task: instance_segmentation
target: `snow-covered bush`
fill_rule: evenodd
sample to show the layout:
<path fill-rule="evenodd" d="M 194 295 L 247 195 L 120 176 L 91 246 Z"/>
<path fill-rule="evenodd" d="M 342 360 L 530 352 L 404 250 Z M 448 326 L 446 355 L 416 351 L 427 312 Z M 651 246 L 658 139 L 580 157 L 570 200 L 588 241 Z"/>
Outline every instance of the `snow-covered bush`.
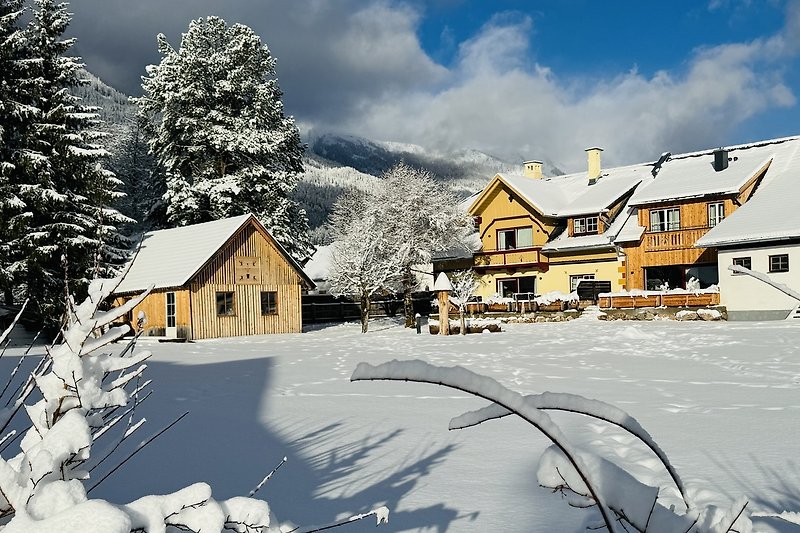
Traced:
<path fill-rule="evenodd" d="M 370 380 L 410 381 L 436 384 L 462 391 L 493 402 L 487 407 L 452 418 L 449 429 L 463 429 L 512 414 L 519 416 L 532 425 L 548 438 L 553 444 L 542 453 L 537 474 L 540 485 L 566 495 L 571 506 L 581 508 L 597 507 L 602 522 L 591 529 L 604 528 L 610 532 L 633 531 L 653 533 L 719 533 L 735 531 L 745 533 L 752 531 L 752 524 L 744 512 L 747 502 L 738 499 L 727 511 L 710 505 L 699 509 L 688 496 L 682 481 L 665 454 L 645 429 L 631 416 L 615 406 L 573 394 L 551 393 L 524 396 L 505 387 L 495 380 L 460 367 L 438 367 L 422 361 L 394 361 L 375 366 L 361 362 L 351 376 L 351 381 Z M 680 497 L 681 509 L 659 500 L 662 487 L 648 485 L 635 478 L 623 465 L 610 461 L 592 450 L 583 449 L 573 444 L 546 411 L 558 411 L 576 413 L 609 423 L 632 435 L 651 451 Z"/>
<path fill-rule="evenodd" d="M 178 531 L 193 533 L 280 533 L 289 529 L 281 528 L 267 502 L 250 497 L 236 497 L 222 501 L 214 500 L 209 484 L 197 483 L 168 495 L 148 495 L 125 505 L 117 505 L 98 499 L 89 499 L 89 492 L 106 478 L 90 481 L 94 484 L 86 488 L 93 468 L 110 456 L 121 442 L 141 428 L 144 420 L 134 421 L 134 409 L 140 401 L 139 393 L 150 383 L 141 379 L 146 367 L 144 363 L 151 355 L 148 351 L 135 352 L 136 336 L 118 355 L 100 351 L 129 332 L 129 326 L 112 325 L 143 300 L 148 292 L 108 311 L 99 310 L 118 284 L 118 280 L 94 280 L 89 287 L 89 296 L 80 306 L 68 301 L 68 320 L 61 333 L 61 343 L 53 346 L 21 388 L 16 400 L 0 413 L 0 432 L 5 432 L 9 422 L 23 406 L 29 420 L 29 427 L 21 439 L 19 453 L 10 459 L 0 458 L 0 533 L 162 533 Z M 94 443 L 124 419 L 128 425 L 108 452 L 92 456 Z M 388 522 L 388 510 L 382 507 L 323 528 L 325 529 L 373 515 L 379 523 Z M 0 346 L 12 331 L 13 323 L 0 337 Z M 153 437 L 142 442 L 128 458 L 152 441 Z M 13 431 L 0 439 L 0 444 L 10 443 Z M 36 390 L 42 397 L 34 403 L 28 401 Z M 269 476 L 249 494 L 254 494 Z"/>

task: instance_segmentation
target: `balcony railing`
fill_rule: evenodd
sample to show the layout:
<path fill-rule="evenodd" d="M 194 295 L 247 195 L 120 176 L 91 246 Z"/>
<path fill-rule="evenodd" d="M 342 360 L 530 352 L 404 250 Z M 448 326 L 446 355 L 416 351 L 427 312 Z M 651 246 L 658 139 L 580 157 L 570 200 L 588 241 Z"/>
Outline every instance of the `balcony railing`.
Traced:
<path fill-rule="evenodd" d="M 666 231 L 662 232 L 646 233 L 644 241 L 646 251 L 666 251 L 692 248 L 697 240 L 705 234 L 711 227 L 703 226 L 704 227 L 683 228 L 679 230 Z"/>
<path fill-rule="evenodd" d="M 474 263 L 476 268 L 481 268 L 486 269 L 525 266 L 542 266 L 547 264 L 547 259 L 541 253 L 541 247 L 534 248 L 493 250 L 483 250 L 474 255 Z"/>

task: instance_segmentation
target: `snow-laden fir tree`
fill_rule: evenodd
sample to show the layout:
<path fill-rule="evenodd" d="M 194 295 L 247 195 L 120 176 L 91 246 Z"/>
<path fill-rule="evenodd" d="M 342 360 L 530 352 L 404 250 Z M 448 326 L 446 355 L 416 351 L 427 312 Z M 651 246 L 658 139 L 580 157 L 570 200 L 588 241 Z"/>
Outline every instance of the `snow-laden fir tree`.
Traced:
<path fill-rule="evenodd" d="M 118 225 L 128 220 L 111 206 L 121 193 L 117 192 L 119 181 L 101 165 L 107 153 L 102 147 L 94 110 L 81 105 L 79 99 L 71 94 L 71 89 L 81 83 L 78 72 L 82 65 L 77 57 L 67 55 L 75 41 L 62 37 L 72 17 L 65 4 L 57 4 L 50 0 L 35 0 L 30 22 L 22 31 L 20 45 L 14 51 L 14 60 L 25 67 L 16 94 L 24 114 L 17 116 L 11 144 L 4 145 L 3 158 L 4 182 L 15 197 L 13 231 L 9 239 L 9 260 L 6 269 L 12 272 L 14 286 L 21 289 L 48 322 L 57 324 L 63 311 L 62 298 L 65 279 L 70 283 L 72 291 L 81 295 L 92 276 L 107 274 L 124 261 L 124 252 L 130 244 L 117 232 Z"/>
<path fill-rule="evenodd" d="M 163 57 L 160 64 L 148 67 L 148 75 L 143 80 L 144 97 L 136 99 L 141 117 L 149 123 L 149 145 L 166 179 L 166 212 L 169 224 L 174 226 L 198 223 L 252 212 L 295 257 L 304 258 L 312 250 L 307 234 L 308 225 L 305 214 L 289 197 L 302 169 L 303 146 L 293 118 L 284 115 L 280 91 L 275 74 L 276 61 L 269 49 L 249 27 L 241 24 L 228 25 L 219 16 L 192 21 L 177 50 L 170 45 L 163 34 L 158 36 L 158 48 Z"/>
<path fill-rule="evenodd" d="M 11 0 L 0 3 L 0 288 L 4 302 L 9 305 L 13 303 L 14 272 L 12 254 L 13 240 L 19 235 L 24 233 L 24 219 L 19 216 L 24 206 L 11 182 L 12 171 L 16 168 L 11 159 L 25 120 L 30 114 L 29 108 L 20 97 L 24 83 L 25 63 L 20 60 L 24 55 L 25 38 L 18 22 L 23 13 L 23 0 Z"/>
<path fill-rule="evenodd" d="M 381 212 L 380 218 L 387 227 L 387 235 L 391 235 L 396 246 L 407 247 L 408 253 L 402 255 L 404 309 L 407 327 L 413 327 L 414 319 L 412 292 L 417 288 L 412 268 L 416 265 L 430 264 L 433 253 L 454 248 L 467 248 L 469 237 L 474 230 L 473 220 L 465 211 L 461 210 L 454 195 L 440 184 L 436 183 L 429 172 L 413 168 L 400 162 L 384 174 L 383 186 L 379 188 L 373 201 Z"/>
<path fill-rule="evenodd" d="M 166 218 L 163 196 L 165 184 L 162 179 L 154 179 L 156 166 L 153 156 L 149 151 L 140 119 L 130 118 L 121 126 L 121 133 L 110 148 L 112 155 L 108 166 L 124 184 L 123 189 L 127 195 L 119 201 L 119 211 L 137 222 L 129 228 L 128 233 L 134 235 L 143 233 L 162 226 Z"/>
<path fill-rule="evenodd" d="M 331 294 L 352 297 L 360 302 L 362 333 L 367 333 L 370 308 L 373 296 L 395 291 L 400 284 L 408 248 L 397 245 L 392 235 L 387 232 L 387 226 L 381 222 L 382 214 L 366 193 L 359 191 L 351 191 L 342 195 L 335 205 L 330 222 L 334 239 L 330 268 L 328 274 L 328 280 L 331 286 Z"/>

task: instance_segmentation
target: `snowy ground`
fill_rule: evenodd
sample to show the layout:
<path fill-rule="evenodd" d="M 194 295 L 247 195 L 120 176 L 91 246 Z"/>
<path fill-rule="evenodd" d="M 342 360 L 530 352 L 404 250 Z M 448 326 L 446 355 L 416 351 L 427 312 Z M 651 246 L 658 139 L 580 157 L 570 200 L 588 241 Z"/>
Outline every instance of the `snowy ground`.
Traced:
<path fill-rule="evenodd" d="M 562 498 L 536 486 L 537 459 L 548 442 L 533 428 L 511 417 L 462 431 L 447 432 L 449 418 L 486 404 L 464 394 L 431 385 L 348 381 L 356 363 L 418 358 L 440 365 L 460 365 L 493 377 L 518 392 L 567 391 L 613 403 L 636 417 L 661 445 L 697 500 L 728 503 L 742 494 L 750 497 L 749 511 L 800 511 L 800 348 L 800 325 L 787 323 L 609 322 L 579 320 L 566 323 L 511 325 L 503 333 L 445 337 L 414 333 L 388 321 L 372 323 L 372 332 L 362 336 L 356 323 L 326 327 L 302 334 L 217 340 L 185 344 L 145 343 L 155 354 L 147 370 L 156 393 L 139 408 L 151 432 L 188 410 L 191 414 L 90 494 L 120 504 L 146 494 L 172 491 L 202 479 L 211 483 L 217 498 L 246 494 L 285 454 L 290 460 L 260 492 L 281 519 L 303 525 L 320 524 L 386 504 L 391 510 L 390 522 L 382 531 L 542 531 L 582 531 L 588 512 L 570 508 Z M 556 417 L 581 444 L 603 442 L 607 455 L 642 464 L 635 471 L 647 479 L 651 456 L 620 433 L 575 415 Z M 774 519 L 753 520 L 758 531 L 799 531 Z M 341 531 L 374 531 L 374 522 L 349 525 Z"/>

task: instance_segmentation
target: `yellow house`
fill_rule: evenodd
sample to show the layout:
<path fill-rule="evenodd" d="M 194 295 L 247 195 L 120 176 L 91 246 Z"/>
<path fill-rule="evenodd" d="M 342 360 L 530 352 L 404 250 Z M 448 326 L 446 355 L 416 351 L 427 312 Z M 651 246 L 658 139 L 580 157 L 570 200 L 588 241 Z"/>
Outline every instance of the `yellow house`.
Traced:
<path fill-rule="evenodd" d="M 800 168 L 800 137 L 789 137 L 724 148 L 674 155 L 666 152 L 655 162 L 605 169 L 601 168 L 601 148 L 587 148 L 587 171 L 563 176 L 543 177 L 541 161 L 526 161 L 523 175 L 497 174 L 469 207 L 469 212 L 477 221 L 482 248 L 473 255 L 474 267 L 482 282 L 477 294 L 485 298 L 495 296 L 509 297 L 519 293 L 544 294 L 553 291 L 571 293 L 582 278 L 610 282 L 611 292 L 636 289 L 685 288 L 692 277 L 698 280 L 702 289 L 718 282 L 716 249 L 702 246 L 702 237 L 770 183 L 773 176 Z"/>
<path fill-rule="evenodd" d="M 653 165 L 637 165 L 604 171 L 601 166 L 601 148 L 589 148 L 587 172 L 549 178 L 542 175 L 542 162 L 526 161 L 524 175 L 497 174 L 471 205 L 469 211 L 478 224 L 482 248 L 474 257 L 474 268 L 483 281 L 476 294 L 486 298 L 494 295 L 508 297 L 518 293 L 544 294 L 551 291 L 572 292 L 580 279 L 609 280 L 613 291 L 625 287 L 623 261 L 613 240 L 631 214 L 625 205 L 636 186 L 647 176 L 651 175 Z"/>

